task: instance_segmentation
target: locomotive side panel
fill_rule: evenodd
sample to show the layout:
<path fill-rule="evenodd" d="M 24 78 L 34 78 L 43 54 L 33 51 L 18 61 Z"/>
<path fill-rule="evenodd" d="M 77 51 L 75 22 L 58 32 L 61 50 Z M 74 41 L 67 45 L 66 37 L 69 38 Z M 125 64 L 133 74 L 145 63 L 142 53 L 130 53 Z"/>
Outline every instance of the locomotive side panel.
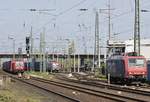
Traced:
<path fill-rule="evenodd" d="M 125 65 L 123 60 L 111 60 L 107 61 L 107 65 L 106 63 L 107 67 L 107 74 L 110 73 L 110 77 L 117 78 L 123 78 L 125 75 Z"/>
<path fill-rule="evenodd" d="M 147 79 L 150 83 L 150 61 L 147 61 L 147 74 L 148 72 L 147 77 Z"/>
<path fill-rule="evenodd" d="M 3 70 L 14 73 L 23 72 L 24 72 L 24 62 L 22 61 L 7 61 L 3 63 Z"/>
<path fill-rule="evenodd" d="M 11 61 L 5 61 L 7 62 L 3 62 L 3 70 L 7 71 L 11 71 Z"/>

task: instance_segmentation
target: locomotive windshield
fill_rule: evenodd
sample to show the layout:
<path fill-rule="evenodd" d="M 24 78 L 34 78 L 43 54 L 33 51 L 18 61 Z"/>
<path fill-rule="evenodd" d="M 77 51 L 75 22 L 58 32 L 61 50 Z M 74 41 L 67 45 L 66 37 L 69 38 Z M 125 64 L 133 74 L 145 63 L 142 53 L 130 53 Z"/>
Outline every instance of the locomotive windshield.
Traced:
<path fill-rule="evenodd" d="M 145 61 L 144 59 L 132 59 L 134 58 L 128 60 L 128 66 L 131 67 L 144 67 Z"/>
<path fill-rule="evenodd" d="M 25 66 L 24 65 L 24 63 L 22 62 L 16 62 L 16 66 L 17 68 Z"/>

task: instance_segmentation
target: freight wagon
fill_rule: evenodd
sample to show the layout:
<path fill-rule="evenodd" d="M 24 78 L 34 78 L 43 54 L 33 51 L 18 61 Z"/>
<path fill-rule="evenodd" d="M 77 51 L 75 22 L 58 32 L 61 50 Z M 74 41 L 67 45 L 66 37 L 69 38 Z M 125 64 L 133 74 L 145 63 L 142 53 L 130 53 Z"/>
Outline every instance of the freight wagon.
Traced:
<path fill-rule="evenodd" d="M 38 61 L 34 62 L 36 61 L 32 62 L 26 62 L 24 63 L 24 67 L 25 71 L 32 71 L 30 70 L 35 71 L 40 71 L 40 62 L 36 62 Z"/>
<path fill-rule="evenodd" d="M 51 62 L 47 62 L 47 71 L 50 72 L 59 72 L 61 70 L 61 66 L 58 62 L 54 61 L 49 61 Z"/>
<path fill-rule="evenodd" d="M 31 62 L 24 62 L 24 71 L 30 71 L 32 69 L 31 64 Z"/>
<path fill-rule="evenodd" d="M 46 64 L 45 68 L 46 66 L 46 71 L 51 72 L 57 72 L 61 70 L 61 66 L 58 62 L 54 61 L 50 61 L 45 63 Z M 39 71 L 40 71 L 40 67 L 42 63 L 42 65 L 45 64 L 38 61 L 33 61 L 35 62 L 28 62 L 29 64 L 28 65 L 30 66 L 28 66 L 30 70 Z M 26 66 L 27 67 L 27 63 Z M 32 67 L 31 65 L 32 63 Z M 27 69 L 28 68 L 26 68 L 26 69 Z"/>
<path fill-rule="evenodd" d="M 147 61 L 147 71 L 148 73 L 147 75 L 147 79 L 150 83 L 150 61 Z"/>

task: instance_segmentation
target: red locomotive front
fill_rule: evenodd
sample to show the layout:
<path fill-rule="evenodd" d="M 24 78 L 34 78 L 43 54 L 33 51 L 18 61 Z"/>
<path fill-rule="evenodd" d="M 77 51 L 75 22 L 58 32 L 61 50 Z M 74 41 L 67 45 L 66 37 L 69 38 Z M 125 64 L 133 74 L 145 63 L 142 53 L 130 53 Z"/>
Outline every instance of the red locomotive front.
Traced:
<path fill-rule="evenodd" d="M 125 66 L 126 70 L 126 78 L 139 80 L 140 79 L 146 78 L 147 74 L 147 70 L 146 59 L 142 56 L 127 56 L 127 58 L 125 60 L 126 66 L 125 64 L 126 68 Z"/>
<path fill-rule="evenodd" d="M 24 62 L 22 61 L 12 61 L 11 66 L 12 71 L 15 72 L 23 72 L 24 70 Z"/>

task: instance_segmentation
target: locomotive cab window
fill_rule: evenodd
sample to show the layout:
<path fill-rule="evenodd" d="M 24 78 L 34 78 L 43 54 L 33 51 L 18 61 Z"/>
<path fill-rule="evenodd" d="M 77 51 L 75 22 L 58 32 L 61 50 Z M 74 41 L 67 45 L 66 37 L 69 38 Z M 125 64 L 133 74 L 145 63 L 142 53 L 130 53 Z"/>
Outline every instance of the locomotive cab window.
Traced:
<path fill-rule="evenodd" d="M 24 66 L 24 63 L 22 62 L 16 62 L 16 67 L 20 67 Z"/>
<path fill-rule="evenodd" d="M 144 59 L 129 59 L 128 62 L 128 66 L 131 67 L 135 66 L 136 67 L 144 67 L 144 63 L 145 65 L 144 61 L 145 63 Z"/>

